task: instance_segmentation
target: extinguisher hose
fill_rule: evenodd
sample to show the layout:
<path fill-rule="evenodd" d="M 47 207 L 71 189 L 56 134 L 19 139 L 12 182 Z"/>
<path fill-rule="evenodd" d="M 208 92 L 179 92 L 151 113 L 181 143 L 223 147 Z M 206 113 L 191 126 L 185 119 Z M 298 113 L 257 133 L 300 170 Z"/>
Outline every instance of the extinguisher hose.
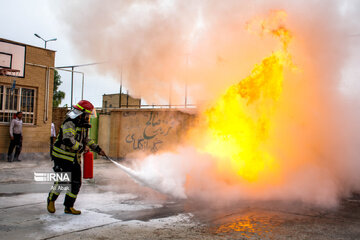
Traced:
<path fill-rule="evenodd" d="M 174 195 L 168 191 L 161 188 L 161 184 L 154 183 L 154 181 L 150 179 L 145 177 L 146 176 L 141 176 L 141 173 L 139 173 L 117 162 L 105 155 L 105 158 L 110 161 L 114 163 L 115 165 L 121 169 L 130 177 L 136 182 L 141 185 L 144 186 L 149 187 L 157 191 L 165 194 L 169 194 Z M 175 196 L 176 198 L 180 198 L 182 199 L 186 198 L 186 194 L 185 196 Z"/>
<path fill-rule="evenodd" d="M 145 186 L 152 187 L 148 185 L 144 179 L 142 179 L 140 175 L 135 171 L 130 168 L 127 167 L 115 161 L 106 155 L 104 155 L 105 158 L 113 163 L 118 167 L 123 170 L 126 174 L 140 184 Z"/>

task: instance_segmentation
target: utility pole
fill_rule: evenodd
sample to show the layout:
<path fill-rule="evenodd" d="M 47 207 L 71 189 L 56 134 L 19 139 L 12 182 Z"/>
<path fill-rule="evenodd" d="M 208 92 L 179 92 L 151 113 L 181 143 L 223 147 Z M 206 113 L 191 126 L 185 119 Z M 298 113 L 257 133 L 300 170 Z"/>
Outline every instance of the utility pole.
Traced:
<path fill-rule="evenodd" d="M 44 47 L 46 50 L 47 46 L 47 42 L 51 41 L 55 41 L 58 39 L 56 38 L 46 40 L 37 34 L 35 33 L 34 35 L 38 38 L 44 41 Z"/>
<path fill-rule="evenodd" d="M 186 61 L 187 70 L 186 72 L 185 87 L 185 108 L 187 108 L 187 96 L 188 92 L 187 94 L 188 88 L 188 83 L 189 67 L 189 54 L 185 55 L 187 56 Z"/>
<path fill-rule="evenodd" d="M 123 107 L 121 106 L 122 102 L 122 101 L 121 97 L 122 99 L 122 64 L 121 66 L 121 74 L 120 85 L 120 89 L 119 93 L 120 91 L 119 98 L 119 108 Z"/>
<path fill-rule="evenodd" d="M 171 108 L 171 99 L 172 101 L 171 97 L 172 85 L 172 84 L 170 81 L 169 90 L 169 108 Z"/>
<path fill-rule="evenodd" d="M 71 66 L 72 71 L 71 74 L 71 108 L 73 108 L 73 82 L 74 70 L 74 66 Z"/>

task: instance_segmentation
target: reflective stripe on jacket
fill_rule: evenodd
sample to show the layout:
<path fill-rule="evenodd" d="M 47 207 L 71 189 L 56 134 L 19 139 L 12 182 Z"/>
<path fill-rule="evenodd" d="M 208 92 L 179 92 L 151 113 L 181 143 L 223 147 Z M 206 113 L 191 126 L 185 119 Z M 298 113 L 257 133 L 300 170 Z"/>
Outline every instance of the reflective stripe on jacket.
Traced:
<path fill-rule="evenodd" d="M 97 152 L 101 151 L 100 150 L 99 146 L 92 140 L 88 138 L 88 128 L 82 127 L 78 124 L 78 119 L 73 119 L 67 118 L 62 125 L 52 150 L 52 157 L 63 160 L 73 161 L 76 159 L 80 164 L 81 159 L 81 155 L 84 149 L 84 145 L 89 146 L 93 151 Z"/>

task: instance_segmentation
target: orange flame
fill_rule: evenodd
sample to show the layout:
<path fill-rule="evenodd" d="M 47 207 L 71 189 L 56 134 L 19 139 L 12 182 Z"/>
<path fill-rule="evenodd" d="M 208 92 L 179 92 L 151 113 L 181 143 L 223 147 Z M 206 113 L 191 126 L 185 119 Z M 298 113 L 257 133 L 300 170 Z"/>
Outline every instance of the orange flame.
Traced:
<path fill-rule="evenodd" d="M 279 163 L 267 148 L 267 143 L 269 140 L 269 132 L 273 126 L 272 117 L 282 92 L 282 86 L 284 79 L 284 68 L 289 67 L 293 67 L 290 54 L 288 53 L 287 49 L 292 37 L 290 32 L 285 27 L 283 23 L 286 13 L 283 11 L 274 11 L 264 20 L 251 22 L 246 26 L 250 31 L 257 27 L 260 29 L 260 34 L 266 33 L 278 38 L 282 44 L 281 49 L 276 51 L 270 56 L 263 59 L 261 63 L 256 65 L 249 76 L 229 88 L 225 94 L 209 109 L 204 112 L 207 124 L 206 135 L 208 138 L 202 150 L 214 156 L 218 159 L 217 166 L 219 172 L 229 180 L 237 180 L 251 182 L 267 181 L 272 178 L 275 182 L 280 180 L 280 167 Z"/>

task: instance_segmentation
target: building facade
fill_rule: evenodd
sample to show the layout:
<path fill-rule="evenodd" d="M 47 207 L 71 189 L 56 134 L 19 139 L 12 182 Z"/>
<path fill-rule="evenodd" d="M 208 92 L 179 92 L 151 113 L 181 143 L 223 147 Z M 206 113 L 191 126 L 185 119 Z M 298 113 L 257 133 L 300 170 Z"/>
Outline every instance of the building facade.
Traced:
<path fill-rule="evenodd" d="M 52 106 L 54 75 L 55 52 L 50 50 L 16 42 L 0 38 L 0 159 L 5 159 L 10 141 L 9 126 L 11 120 L 16 112 L 23 111 L 23 143 L 21 159 L 49 158 L 49 147 L 50 131 L 52 119 Z"/>
<path fill-rule="evenodd" d="M 141 99 L 137 98 L 134 98 L 127 94 L 123 94 L 122 92 L 120 99 L 120 94 L 104 94 L 103 96 L 102 105 L 102 109 L 105 111 L 115 108 L 140 108 L 141 104 Z"/>

